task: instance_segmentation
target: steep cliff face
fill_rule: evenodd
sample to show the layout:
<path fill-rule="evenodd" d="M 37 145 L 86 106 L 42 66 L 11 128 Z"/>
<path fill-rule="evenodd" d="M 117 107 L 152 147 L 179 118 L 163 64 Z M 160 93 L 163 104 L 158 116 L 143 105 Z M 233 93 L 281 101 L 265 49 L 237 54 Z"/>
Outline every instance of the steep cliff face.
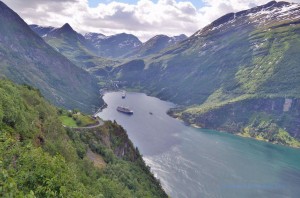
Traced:
<path fill-rule="evenodd" d="M 174 110 L 169 113 L 172 115 L 177 116 L 188 122 L 204 128 L 216 129 L 233 133 L 239 133 L 253 137 L 267 140 L 274 143 L 285 144 L 293 146 L 300 146 L 300 144 L 296 143 L 296 139 L 300 139 L 300 100 L 291 98 L 250 98 L 245 100 L 228 102 L 228 103 L 217 106 L 208 106 L 197 109 L 187 109 L 182 112 Z"/>
<path fill-rule="evenodd" d="M 71 129 L 75 132 L 79 133 L 83 138 L 84 136 L 87 138 L 84 138 L 85 142 L 91 146 L 92 151 L 97 152 L 97 149 L 93 146 L 95 142 L 104 146 L 112 150 L 115 155 L 119 158 L 121 159 L 125 159 L 129 161 L 135 161 L 141 158 L 139 151 L 134 147 L 131 141 L 130 141 L 126 132 L 122 127 L 115 122 L 107 121 L 104 125 L 96 128 L 88 129 Z"/>
<path fill-rule="evenodd" d="M 103 125 L 96 128 L 84 129 L 69 129 L 68 133 L 74 142 L 83 142 L 89 148 L 84 150 L 82 156 L 85 156 L 86 151 L 89 152 L 89 150 L 103 158 L 105 163 L 107 164 L 104 170 L 104 173 L 115 177 L 116 181 L 122 182 L 127 187 L 130 189 L 135 189 L 134 197 L 155 197 L 159 198 L 168 197 L 166 193 L 163 191 L 160 183 L 154 176 L 146 165 L 140 154 L 138 149 L 134 147 L 125 130 L 115 122 L 107 121 Z"/>

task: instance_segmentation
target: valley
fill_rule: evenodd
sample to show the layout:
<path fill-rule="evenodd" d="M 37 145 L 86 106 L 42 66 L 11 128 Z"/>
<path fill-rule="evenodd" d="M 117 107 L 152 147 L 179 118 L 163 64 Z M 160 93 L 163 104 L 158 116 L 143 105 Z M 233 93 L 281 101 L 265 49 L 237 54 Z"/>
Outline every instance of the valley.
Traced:
<path fill-rule="evenodd" d="M 29 25 L 15 12 L 0 0 L 0 197 L 182 197 L 295 197 L 299 194 L 300 102 L 300 3 L 274 1 L 245 10 L 226 14 L 188 36 L 184 34 L 171 35 L 157 34 L 142 41 L 134 34 L 121 32 L 112 34 L 87 30 L 77 31 L 78 26 L 71 26 L 66 20 L 63 25 L 55 27 L 36 24 Z M 133 109 L 133 115 L 122 114 L 116 110 L 119 105 Z M 127 97 L 120 97 L 120 90 L 127 90 Z"/>
<path fill-rule="evenodd" d="M 67 24 L 60 28 L 50 28 L 34 25 L 30 26 L 36 33 L 43 37 L 46 42 L 70 59 L 73 63 L 97 76 L 101 90 L 113 90 L 121 88 L 140 91 L 164 100 L 168 100 L 181 105 L 182 107 L 170 110 L 170 115 L 203 128 L 215 129 L 280 144 L 299 147 L 299 114 L 298 110 L 300 89 L 299 84 L 299 67 L 297 67 L 300 36 L 299 38 L 299 4 L 272 1 L 267 4 L 236 13 L 230 13 L 218 19 L 189 37 L 182 35 L 173 38 L 163 35 L 158 35 L 143 43 L 131 34 L 120 34 L 108 36 L 98 33 L 88 33 L 83 36 L 75 31 Z M 285 111 L 283 105 L 286 100 L 292 100 L 291 108 Z M 222 113 L 222 118 L 216 114 Z"/>

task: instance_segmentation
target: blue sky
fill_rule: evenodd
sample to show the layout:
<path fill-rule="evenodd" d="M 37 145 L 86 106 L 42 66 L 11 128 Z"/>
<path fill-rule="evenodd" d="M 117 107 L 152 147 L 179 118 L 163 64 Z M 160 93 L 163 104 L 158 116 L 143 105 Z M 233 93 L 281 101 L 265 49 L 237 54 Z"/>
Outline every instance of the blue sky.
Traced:
<path fill-rule="evenodd" d="M 91 7 L 95 7 L 100 3 L 108 3 L 113 1 L 125 3 L 130 4 L 137 4 L 135 3 L 139 0 L 88 0 L 90 8 Z M 179 0 L 183 2 L 186 1 L 188 1 L 192 3 L 196 8 L 201 8 L 199 7 L 203 6 L 203 2 L 200 0 Z M 157 2 L 157 0 L 152 0 L 153 2 Z M 178 0 L 175 1 L 179 2 Z"/>

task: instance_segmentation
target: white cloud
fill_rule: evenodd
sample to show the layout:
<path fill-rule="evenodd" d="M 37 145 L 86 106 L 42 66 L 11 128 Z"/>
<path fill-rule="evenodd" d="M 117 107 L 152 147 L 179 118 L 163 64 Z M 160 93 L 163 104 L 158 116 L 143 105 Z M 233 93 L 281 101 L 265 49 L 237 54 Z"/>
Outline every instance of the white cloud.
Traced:
<path fill-rule="evenodd" d="M 203 8 L 197 9 L 189 1 L 179 2 L 172 0 L 160 0 L 156 3 L 149 0 L 140 0 L 135 4 L 127 4 L 114 1 L 100 4 L 94 8 L 89 8 L 87 0 L 29 0 L 25 1 L 17 0 L 4 0 L 5 3 L 17 12 L 27 23 L 32 24 L 32 23 L 47 26 L 53 26 L 58 27 L 67 22 L 76 30 L 80 32 L 97 32 L 109 35 L 124 32 L 134 34 L 144 41 L 157 34 L 177 35 L 182 33 L 190 35 L 219 17 L 229 12 L 235 12 L 266 3 L 270 0 L 255 0 L 251 1 L 243 0 L 203 0 L 204 4 Z M 300 2 L 300 0 L 294 0 L 294 2 Z"/>

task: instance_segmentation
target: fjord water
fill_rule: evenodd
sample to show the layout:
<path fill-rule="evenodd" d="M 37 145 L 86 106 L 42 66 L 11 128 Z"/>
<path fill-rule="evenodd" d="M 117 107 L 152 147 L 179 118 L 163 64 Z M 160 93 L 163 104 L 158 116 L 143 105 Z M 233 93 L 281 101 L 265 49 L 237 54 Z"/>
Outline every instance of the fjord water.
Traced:
<path fill-rule="evenodd" d="M 210 130 L 198 129 L 184 125 L 182 122 L 170 117 L 165 112 L 176 105 L 140 93 L 127 93 L 126 99 L 121 98 L 122 92 L 112 92 L 105 94 L 103 98 L 109 106 L 98 115 L 105 120 L 115 120 L 126 129 L 128 134 L 134 145 L 138 147 L 146 162 L 151 168 L 156 177 L 160 179 L 162 185 L 168 194 L 172 197 L 188 198 L 199 197 L 228 197 L 232 198 L 237 197 L 270 197 L 274 198 L 291 197 L 299 197 L 300 193 L 300 149 L 295 149 L 282 146 L 240 137 L 225 133 Z M 134 115 L 128 115 L 115 111 L 118 105 L 128 106 L 134 111 Z"/>

